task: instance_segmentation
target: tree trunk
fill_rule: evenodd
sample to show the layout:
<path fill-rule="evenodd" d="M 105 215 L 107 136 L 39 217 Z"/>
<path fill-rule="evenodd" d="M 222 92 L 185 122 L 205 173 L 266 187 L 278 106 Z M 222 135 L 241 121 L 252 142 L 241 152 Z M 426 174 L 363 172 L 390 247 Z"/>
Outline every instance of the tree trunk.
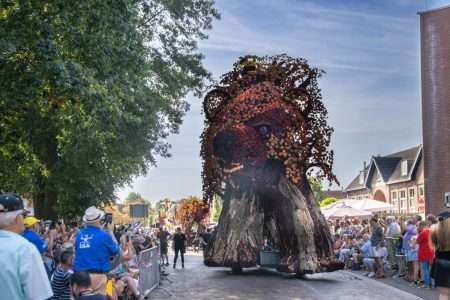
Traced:
<path fill-rule="evenodd" d="M 277 270 L 283 272 L 301 274 L 335 270 L 342 266 L 328 263 L 333 257 L 331 238 L 327 223 L 321 212 L 318 204 L 310 190 L 308 184 L 298 187 L 282 176 L 276 185 L 270 186 L 263 186 L 253 183 L 244 188 L 234 189 L 230 186 L 225 194 L 223 208 L 215 238 L 205 253 L 205 264 L 210 266 L 249 267 L 256 265 L 259 252 L 264 245 L 265 238 L 271 242 L 271 246 L 280 251 L 281 260 Z"/>
<path fill-rule="evenodd" d="M 56 212 L 58 195 L 51 184 L 51 178 L 55 176 L 54 173 L 56 164 L 58 159 L 57 148 L 56 130 L 49 128 L 48 131 L 45 142 L 36 146 L 40 150 L 40 157 L 49 172 L 49 177 L 45 177 L 41 174 L 37 175 L 36 183 L 37 191 L 33 204 L 34 204 L 35 215 L 39 218 L 46 220 L 56 220 L 58 216 Z"/>
<path fill-rule="evenodd" d="M 38 191 L 35 198 L 33 203 L 34 205 L 34 213 L 37 218 L 45 220 L 56 220 L 57 218 L 56 208 L 57 204 L 57 194 L 54 192 L 48 190 L 48 185 L 47 181 L 43 176 L 39 176 L 37 185 Z"/>
<path fill-rule="evenodd" d="M 274 208 L 275 214 L 275 219 L 282 243 L 280 245 L 281 262 L 278 269 L 284 272 L 301 274 L 318 272 L 322 271 L 321 260 L 332 256 L 331 239 L 327 223 L 321 213 L 317 203 L 313 197 L 305 197 L 298 187 L 284 177 L 279 182 L 278 189 L 282 196 L 276 204 Z"/>
<path fill-rule="evenodd" d="M 56 210 L 57 200 L 57 194 L 53 192 L 47 192 L 43 191 L 45 192 L 39 192 L 34 203 L 34 208 L 35 216 L 40 219 L 47 220 L 57 220 L 57 214 Z"/>
<path fill-rule="evenodd" d="M 216 234 L 215 241 L 206 249 L 205 258 L 205 264 L 209 266 L 224 266 L 231 267 L 235 269 L 239 267 L 251 267 L 256 266 L 258 254 L 263 244 L 263 236 L 264 212 L 253 186 L 248 186 L 242 191 L 238 191 L 228 187 L 224 197 L 223 209 L 220 216 L 218 228 Z"/>

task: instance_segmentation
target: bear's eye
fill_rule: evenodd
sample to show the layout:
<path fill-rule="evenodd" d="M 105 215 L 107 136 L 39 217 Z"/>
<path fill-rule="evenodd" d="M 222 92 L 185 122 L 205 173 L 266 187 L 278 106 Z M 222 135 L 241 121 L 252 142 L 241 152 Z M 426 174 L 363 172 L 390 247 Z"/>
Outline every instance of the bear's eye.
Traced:
<path fill-rule="evenodd" d="M 262 125 L 257 127 L 257 130 L 259 134 L 260 135 L 265 138 L 267 138 L 270 134 L 270 127 L 266 125 Z"/>

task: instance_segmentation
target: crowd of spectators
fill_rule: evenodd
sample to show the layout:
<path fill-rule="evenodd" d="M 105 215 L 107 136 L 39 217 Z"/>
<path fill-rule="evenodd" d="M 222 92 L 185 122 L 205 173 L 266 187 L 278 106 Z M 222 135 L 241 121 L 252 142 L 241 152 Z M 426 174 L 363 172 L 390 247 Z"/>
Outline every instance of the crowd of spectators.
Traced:
<path fill-rule="evenodd" d="M 169 265 L 167 254 L 169 238 L 173 241 L 175 255 L 172 267 L 176 267 L 178 255 L 181 256 L 181 266 L 184 267 L 184 253 L 186 249 L 186 237 L 179 228 L 173 235 L 163 228 L 155 229 L 144 227 L 139 224 L 115 226 L 107 214 L 95 207 L 88 208 L 80 222 L 43 221 L 29 215 L 24 208 L 22 199 L 17 194 L 0 194 L 0 263 L 2 267 L 0 274 L 0 289 L 5 299 L 15 300 L 24 299 L 42 300 L 49 299 L 89 299 L 93 300 L 112 299 L 144 299 L 138 289 L 138 256 L 141 251 L 152 247 L 159 243 L 162 265 Z M 346 218 L 329 222 L 333 240 L 333 248 L 336 258 L 351 270 L 363 270 L 364 276 L 382 278 L 386 276 L 402 277 L 415 287 L 428 289 L 439 286 L 442 299 L 450 299 L 450 212 L 445 212 L 436 217 L 429 214 L 424 221 L 420 215 L 413 217 L 374 217 L 368 220 Z M 193 238 L 194 247 L 201 248 L 209 243 L 214 233 L 208 229 Z"/>
<path fill-rule="evenodd" d="M 412 285 L 421 288 L 430 289 L 434 286 L 432 277 L 446 276 L 448 279 L 450 268 L 443 270 L 439 273 L 431 270 L 436 256 L 437 243 L 432 241 L 433 232 L 447 232 L 446 240 L 450 240 L 450 230 L 449 213 L 445 212 L 437 217 L 431 214 L 427 216 L 425 220 L 419 215 L 412 217 L 396 217 L 392 216 L 382 217 L 376 216 L 367 221 L 356 218 L 347 218 L 329 221 L 333 239 L 333 249 L 337 259 L 345 264 L 345 268 L 352 270 L 363 270 L 365 276 L 380 278 L 387 276 L 402 277 Z M 440 252 L 450 251 L 450 241 L 448 249 Z M 444 290 L 447 286 L 440 285 Z"/>
<path fill-rule="evenodd" d="M 24 209 L 22 199 L 17 194 L 1 194 L 0 199 L 0 263 L 4 271 L 0 272 L 0 289 L 7 300 L 31 299 L 35 300 L 54 299 L 58 300 L 75 299 L 144 299 L 138 288 L 138 256 L 141 251 L 153 247 L 158 242 L 155 230 L 141 226 L 141 224 L 115 226 L 103 211 L 93 207 L 87 209 L 81 221 L 66 224 L 63 220 L 57 221 L 42 221 L 31 215 Z"/>

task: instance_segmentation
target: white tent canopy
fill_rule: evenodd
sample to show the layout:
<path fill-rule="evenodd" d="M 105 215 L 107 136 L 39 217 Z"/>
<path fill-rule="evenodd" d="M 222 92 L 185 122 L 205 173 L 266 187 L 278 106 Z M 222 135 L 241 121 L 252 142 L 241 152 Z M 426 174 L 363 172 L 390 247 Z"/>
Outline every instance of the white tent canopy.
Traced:
<path fill-rule="evenodd" d="M 344 204 L 340 204 L 336 205 L 332 206 L 334 207 L 327 208 L 323 208 L 321 209 L 326 219 L 332 219 L 348 217 L 369 217 L 373 214 L 371 212 L 351 207 Z"/>
<path fill-rule="evenodd" d="M 353 208 L 372 212 L 381 212 L 390 210 L 394 207 L 391 204 L 373 199 L 366 198 L 364 199 L 359 200 L 351 199 L 341 199 L 329 205 L 324 207 L 324 209 L 328 209 L 334 207 L 342 205 L 348 206 Z"/>

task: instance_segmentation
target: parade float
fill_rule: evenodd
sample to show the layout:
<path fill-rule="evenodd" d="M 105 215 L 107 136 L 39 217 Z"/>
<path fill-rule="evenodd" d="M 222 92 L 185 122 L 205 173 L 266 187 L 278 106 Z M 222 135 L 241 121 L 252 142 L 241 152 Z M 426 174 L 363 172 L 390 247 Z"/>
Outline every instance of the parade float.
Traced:
<path fill-rule="evenodd" d="M 319 69 L 310 67 L 306 60 L 301 58 L 292 58 L 286 55 L 264 57 L 246 56 L 235 63 L 232 71 L 223 75 L 221 80 L 204 98 L 205 127 L 201 137 L 202 143 L 201 154 L 203 161 L 203 190 L 205 203 L 218 196 L 224 201 L 218 225 L 211 242 L 205 250 L 204 261 L 207 266 L 220 266 L 231 267 L 236 274 L 244 268 L 264 265 L 263 260 L 270 260 L 269 264 L 280 272 L 299 274 L 333 271 L 341 267 L 333 258 L 331 236 L 326 221 L 306 179 L 311 172 L 319 172 L 315 175 L 325 178 L 331 182 L 338 182 L 332 171 L 333 151 L 329 149 L 331 135 L 333 130 L 327 123 L 327 111 L 322 101 L 321 91 L 318 85 L 318 79 L 323 72 Z M 265 255 L 268 248 L 272 256 Z"/>

